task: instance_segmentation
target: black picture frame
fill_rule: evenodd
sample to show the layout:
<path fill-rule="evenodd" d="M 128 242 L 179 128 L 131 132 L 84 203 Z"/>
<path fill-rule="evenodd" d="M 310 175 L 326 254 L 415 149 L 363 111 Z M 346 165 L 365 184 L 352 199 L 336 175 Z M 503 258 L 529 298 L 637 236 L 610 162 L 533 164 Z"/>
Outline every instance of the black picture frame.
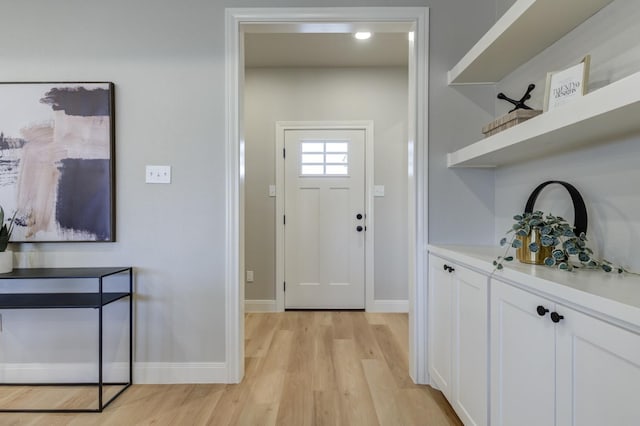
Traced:
<path fill-rule="evenodd" d="M 0 204 L 5 212 L 5 219 L 16 215 L 11 242 L 114 242 L 115 238 L 115 87 L 114 82 L 0 82 Z"/>

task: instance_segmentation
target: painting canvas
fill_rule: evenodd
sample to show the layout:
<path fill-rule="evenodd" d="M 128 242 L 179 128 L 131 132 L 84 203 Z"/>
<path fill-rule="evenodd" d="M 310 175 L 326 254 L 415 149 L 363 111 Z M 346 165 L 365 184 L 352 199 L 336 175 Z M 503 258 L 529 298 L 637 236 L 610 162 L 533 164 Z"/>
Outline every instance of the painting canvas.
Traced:
<path fill-rule="evenodd" d="M 113 211 L 114 207 L 113 188 L 114 119 L 113 83 L 0 83 L 0 204 L 9 218 L 16 212 L 12 242 L 99 241 L 114 241 Z"/>

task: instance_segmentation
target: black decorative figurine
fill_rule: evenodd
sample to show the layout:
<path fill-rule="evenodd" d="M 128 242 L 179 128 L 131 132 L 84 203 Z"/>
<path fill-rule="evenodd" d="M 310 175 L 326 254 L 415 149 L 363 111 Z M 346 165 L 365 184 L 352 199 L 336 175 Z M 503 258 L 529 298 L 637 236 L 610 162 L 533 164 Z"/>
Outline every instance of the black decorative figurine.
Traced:
<path fill-rule="evenodd" d="M 508 97 L 503 93 L 499 93 L 497 96 L 498 99 L 505 100 L 509 102 L 515 106 L 509 113 L 515 111 L 519 109 L 524 109 L 531 110 L 532 108 L 527 105 L 525 105 L 525 101 L 529 100 L 531 97 L 530 93 L 534 90 L 536 84 L 529 84 L 526 92 L 520 100 L 514 100 Z"/>

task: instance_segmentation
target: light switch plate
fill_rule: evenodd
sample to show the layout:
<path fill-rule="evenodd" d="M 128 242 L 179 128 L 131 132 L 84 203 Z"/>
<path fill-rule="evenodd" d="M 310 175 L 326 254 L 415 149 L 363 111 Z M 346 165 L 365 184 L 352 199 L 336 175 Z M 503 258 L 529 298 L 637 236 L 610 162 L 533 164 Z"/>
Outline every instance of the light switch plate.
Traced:
<path fill-rule="evenodd" d="M 167 184 L 171 183 L 171 166 L 165 165 L 147 165 L 145 172 L 145 182 L 148 183 Z"/>
<path fill-rule="evenodd" d="M 269 196 L 271 197 L 275 197 L 276 195 L 276 186 L 274 185 L 269 185 Z"/>
<path fill-rule="evenodd" d="M 383 197 L 385 194 L 385 189 L 384 185 L 374 185 L 374 196 L 377 197 Z"/>
<path fill-rule="evenodd" d="M 254 282 L 254 271 L 250 270 L 247 270 L 246 273 L 246 280 L 249 284 L 250 283 Z"/>

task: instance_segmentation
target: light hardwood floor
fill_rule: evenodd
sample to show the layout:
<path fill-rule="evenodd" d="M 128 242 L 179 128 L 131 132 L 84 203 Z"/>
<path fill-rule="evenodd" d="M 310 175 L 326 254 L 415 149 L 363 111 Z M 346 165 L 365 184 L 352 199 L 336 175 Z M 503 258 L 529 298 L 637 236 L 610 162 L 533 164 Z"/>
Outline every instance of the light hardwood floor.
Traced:
<path fill-rule="evenodd" d="M 245 327 L 246 345 L 246 368 L 244 381 L 238 385 L 133 385 L 101 414 L 0 414 L 0 425 L 278 425 L 344 425 L 348 426 L 391 425 L 457 425 L 461 424 L 441 393 L 429 387 L 414 385 L 408 375 L 407 314 L 371 314 L 360 312 L 321 312 L 250 313 L 246 315 Z"/>

